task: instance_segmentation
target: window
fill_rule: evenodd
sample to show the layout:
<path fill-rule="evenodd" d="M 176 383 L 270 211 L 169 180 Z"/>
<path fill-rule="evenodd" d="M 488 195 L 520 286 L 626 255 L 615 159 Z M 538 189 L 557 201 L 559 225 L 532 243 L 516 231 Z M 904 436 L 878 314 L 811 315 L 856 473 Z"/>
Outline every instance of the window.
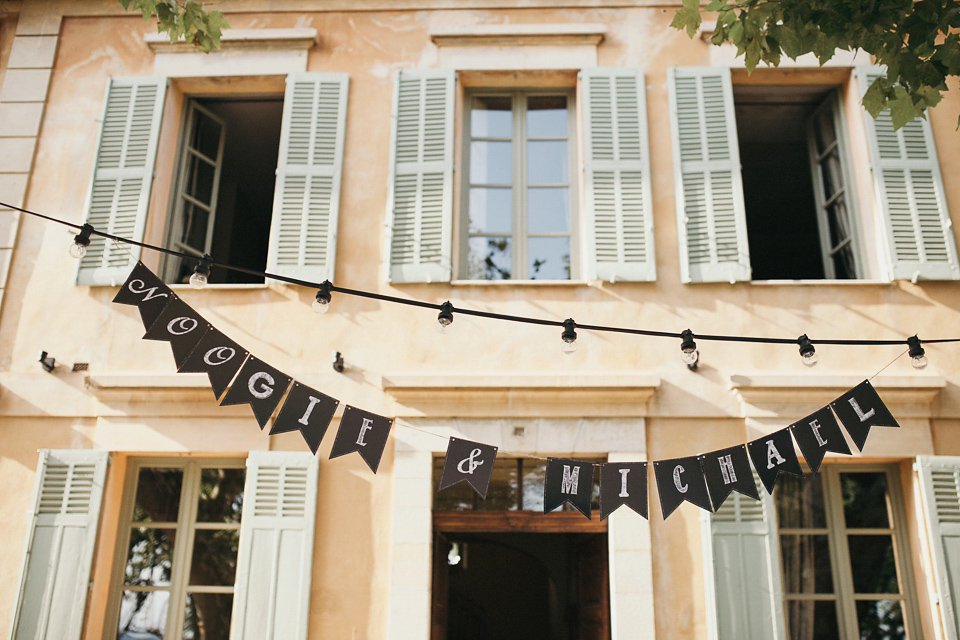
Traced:
<path fill-rule="evenodd" d="M 503 280 L 516 279 L 569 280 L 572 276 L 575 237 L 573 233 L 576 201 L 572 180 L 575 152 L 571 134 L 575 130 L 573 93 L 525 92 L 472 92 L 468 95 L 465 121 L 465 202 L 464 209 L 463 278 L 480 280 Z"/>

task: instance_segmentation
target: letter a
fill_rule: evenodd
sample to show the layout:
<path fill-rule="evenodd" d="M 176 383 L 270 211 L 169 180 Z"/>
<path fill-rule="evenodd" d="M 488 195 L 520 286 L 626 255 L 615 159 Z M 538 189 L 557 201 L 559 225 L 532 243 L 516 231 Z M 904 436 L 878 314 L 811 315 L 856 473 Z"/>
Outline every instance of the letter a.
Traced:
<path fill-rule="evenodd" d="M 773 469 L 778 465 L 786 464 L 786 460 L 782 457 L 774 444 L 773 440 L 767 440 L 767 469 Z M 773 463 L 775 459 L 776 464 Z"/>

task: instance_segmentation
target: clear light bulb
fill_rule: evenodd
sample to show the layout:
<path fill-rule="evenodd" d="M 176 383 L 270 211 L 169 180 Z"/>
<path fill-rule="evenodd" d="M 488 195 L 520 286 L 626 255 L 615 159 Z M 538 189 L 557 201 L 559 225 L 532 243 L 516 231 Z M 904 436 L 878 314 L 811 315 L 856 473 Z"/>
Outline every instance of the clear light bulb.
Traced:
<path fill-rule="evenodd" d="M 563 339 L 561 345 L 561 351 L 565 354 L 569 355 L 573 353 L 577 350 L 577 343 L 576 339 L 567 341 L 569 340 Z"/>
<path fill-rule="evenodd" d="M 818 356 L 815 350 L 810 352 L 802 354 L 801 357 L 803 365 L 810 367 L 815 366 L 818 362 Z"/>
<path fill-rule="evenodd" d="M 681 350 L 681 359 L 683 363 L 689 366 L 697 363 L 699 358 L 699 354 L 697 349 L 691 350 Z"/>
<path fill-rule="evenodd" d="M 208 281 L 207 276 L 203 274 L 198 272 L 194 272 L 189 279 L 189 283 L 193 288 L 198 289 L 203 289 L 207 285 Z"/>
<path fill-rule="evenodd" d="M 86 255 L 87 249 L 86 245 L 78 243 L 73 243 L 69 248 L 69 253 L 73 258 L 80 259 Z"/>
<path fill-rule="evenodd" d="M 927 359 L 925 355 L 919 355 L 911 358 L 911 363 L 914 368 L 919 370 L 927 367 L 928 363 Z"/>
<path fill-rule="evenodd" d="M 451 333 L 453 323 L 452 318 L 440 317 L 438 320 L 437 324 L 435 325 L 436 331 L 442 335 L 446 335 Z"/>
<path fill-rule="evenodd" d="M 312 303 L 312 310 L 318 314 L 326 313 L 329 309 L 330 301 L 325 299 L 321 299 L 318 295 Z"/>

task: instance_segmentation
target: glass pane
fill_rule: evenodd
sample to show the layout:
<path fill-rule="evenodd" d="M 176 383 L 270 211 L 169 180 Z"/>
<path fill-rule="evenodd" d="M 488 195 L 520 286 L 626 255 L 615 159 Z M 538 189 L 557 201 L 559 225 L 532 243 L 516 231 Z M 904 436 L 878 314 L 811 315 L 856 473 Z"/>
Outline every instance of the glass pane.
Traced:
<path fill-rule="evenodd" d="M 482 188 L 474 187 L 470 189 L 469 204 L 469 233 L 489 233 L 512 234 L 512 190 L 508 188 Z"/>
<path fill-rule="evenodd" d="M 243 469 L 202 469 L 201 474 L 201 479 L 197 518 L 197 522 L 208 522 L 239 523 L 241 519 L 245 474 Z"/>
<path fill-rule="evenodd" d="M 843 496 L 845 522 L 848 528 L 867 528 L 871 527 L 888 528 L 890 524 L 887 507 L 887 478 L 885 473 L 867 473 L 840 473 L 840 479 Z"/>
<path fill-rule="evenodd" d="M 569 163 L 566 140 L 559 141 L 527 141 L 527 175 L 529 184 L 566 184 L 569 179 Z"/>
<path fill-rule="evenodd" d="M 133 519 L 137 522 L 176 522 L 178 518 L 180 498 L 183 476 L 182 469 L 142 468 L 138 473 L 137 488 Z"/>
<path fill-rule="evenodd" d="M 516 459 L 495 460 L 492 477 L 488 489 L 486 499 L 478 502 L 478 508 L 482 510 L 517 510 L 518 472 L 518 464 Z"/>
<path fill-rule="evenodd" d="M 511 261 L 510 238 L 504 237 L 474 237 L 469 239 L 468 246 L 467 267 L 468 279 L 497 280 L 506 280 L 511 278 Z"/>
<path fill-rule="evenodd" d="M 201 254 L 205 252 L 209 215 L 208 211 L 187 201 L 184 201 L 183 214 L 183 226 L 180 239 L 181 242 Z"/>
<path fill-rule="evenodd" d="M 907 638 L 900 601 L 881 600 L 879 601 L 860 601 L 856 603 L 858 623 L 861 640 L 892 640 Z"/>
<path fill-rule="evenodd" d="M 898 594 L 899 590 L 892 535 L 849 535 L 848 541 L 855 593 Z"/>
<path fill-rule="evenodd" d="M 221 125 L 216 121 L 199 111 L 194 111 L 195 117 L 195 126 L 192 139 L 190 145 L 195 149 L 199 151 L 212 160 L 216 160 L 218 155 L 219 145 L 221 133 Z"/>
<path fill-rule="evenodd" d="M 840 637 L 837 619 L 836 605 L 834 601 L 787 601 L 786 604 L 789 633 L 789 637 L 793 640 L 835 640 Z"/>
<path fill-rule="evenodd" d="M 528 278 L 546 280 L 565 280 L 570 279 L 570 242 L 568 237 L 537 237 L 528 239 Z"/>
<path fill-rule="evenodd" d="M 160 640 L 164 637 L 166 620 L 170 595 L 165 591 L 142 592 L 124 591 L 122 597 L 118 628 L 118 640 Z"/>
<path fill-rule="evenodd" d="M 239 535 L 239 530 L 196 530 L 194 536 L 194 543 L 190 574 L 190 585 L 201 586 L 230 586 L 234 584 L 237 558 Z"/>
<path fill-rule="evenodd" d="M 823 159 L 820 169 L 824 195 L 824 199 L 827 200 L 832 197 L 835 193 L 843 188 L 843 181 L 842 168 L 839 157 L 838 151 L 836 149 Z"/>
<path fill-rule="evenodd" d="M 184 192 L 198 200 L 202 203 L 209 205 L 212 201 L 215 170 L 213 165 L 193 154 L 188 154 L 188 159 L 189 165 L 187 177 L 187 183 L 184 188 Z"/>
<path fill-rule="evenodd" d="M 821 153 L 831 144 L 836 140 L 833 121 L 833 113 L 831 109 L 824 109 L 816 118 L 814 124 L 814 130 L 818 152 Z"/>
<path fill-rule="evenodd" d="M 509 138 L 512 134 L 512 110 L 510 97 L 479 96 L 473 98 L 470 124 L 472 137 L 502 137 Z"/>
<path fill-rule="evenodd" d="M 780 535 L 780 543 L 784 588 L 786 594 L 833 593 L 832 573 L 828 537 L 824 535 L 788 535 Z"/>
<path fill-rule="evenodd" d="M 546 462 L 538 460 L 524 460 L 523 469 L 523 502 L 522 509 L 542 512 L 544 507 L 544 490 Z"/>
<path fill-rule="evenodd" d="M 183 640 L 227 640 L 229 636 L 233 594 L 192 593 L 187 596 L 183 629 Z"/>
<path fill-rule="evenodd" d="M 529 233 L 569 233 L 569 188 L 545 188 L 541 187 L 527 189 L 527 224 Z"/>
<path fill-rule="evenodd" d="M 511 142 L 487 141 L 472 141 L 470 152 L 470 183 L 475 184 L 484 184 L 507 185 L 512 184 L 512 159 Z"/>
<path fill-rule="evenodd" d="M 172 557 L 176 535 L 176 529 L 159 529 L 143 527 L 131 529 L 130 541 L 125 572 L 124 584 L 147 586 L 162 586 L 169 585 L 172 567 Z"/>
<path fill-rule="evenodd" d="M 823 491 L 819 474 L 810 474 L 802 478 L 789 474 L 781 474 L 777 479 L 775 494 L 779 528 L 826 528 L 826 519 L 823 500 Z"/>
<path fill-rule="evenodd" d="M 566 137 L 568 120 L 567 107 L 567 98 L 563 96 L 529 96 L 527 100 L 527 137 Z"/>

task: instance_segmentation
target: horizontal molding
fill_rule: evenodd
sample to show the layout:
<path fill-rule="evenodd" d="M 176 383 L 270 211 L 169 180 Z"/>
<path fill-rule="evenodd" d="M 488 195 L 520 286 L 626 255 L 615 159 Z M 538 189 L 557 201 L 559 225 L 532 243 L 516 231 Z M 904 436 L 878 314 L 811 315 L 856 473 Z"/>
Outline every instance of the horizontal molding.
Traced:
<path fill-rule="evenodd" d="M 313 28 L 269 28 L 267 29 L 227 29 L 223 31 L 220 42 L 220 50 L 253 49 L 271 49 L 308 50 L 318 43 L 318 31 Z M 196 47 L 183 40 L 171 43 L 169 37 L 159 32 L 144 35 L 144 41 L 155 53 L 196 53 Z"/>
<path fill-rule="evenodd" d="M 431 27 L 429 33 L 431 40 L 438 46 L 506 45 L 510 46 L 563 45 L 598 45 L 606 37 L 607 27 L 601 24 L 509 24 L 487 25 L 443 25 Z"/>

